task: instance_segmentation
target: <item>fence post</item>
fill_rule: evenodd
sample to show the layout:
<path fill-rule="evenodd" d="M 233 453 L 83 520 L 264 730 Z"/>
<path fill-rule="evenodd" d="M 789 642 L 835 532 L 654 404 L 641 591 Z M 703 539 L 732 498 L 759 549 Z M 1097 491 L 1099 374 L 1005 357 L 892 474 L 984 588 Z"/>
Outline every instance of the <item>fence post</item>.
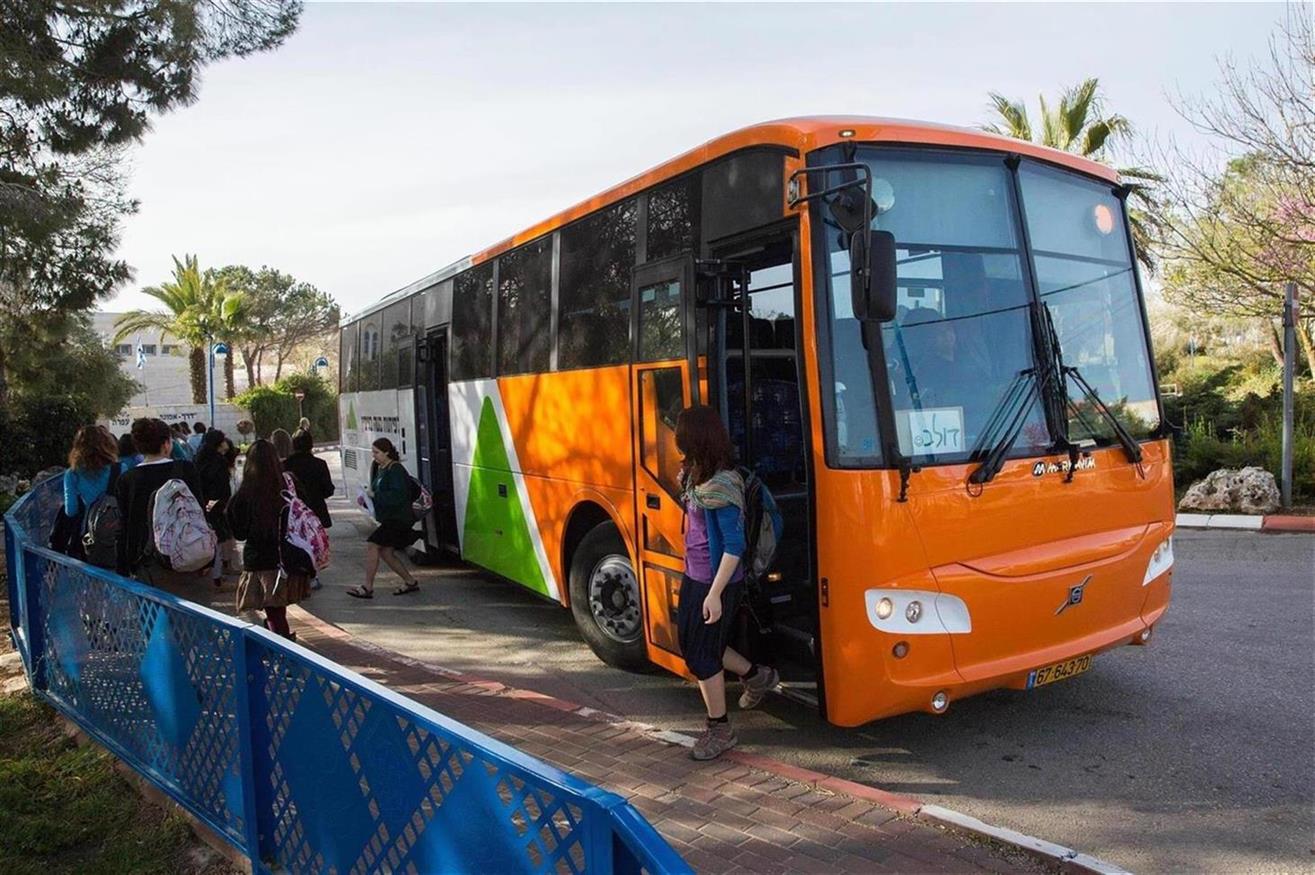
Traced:
<path fill-rule="evenodd" d="M 263 696 L 258 692 L 253 695 L 253 687 L 257 690 L 263 681 L 250 663 L 248 649 L 248 637 L 245 629 L 239 629 L 234 636 L 233 653 L 236 674 L 235 703 L 239 748 L 239 764 L 243 797 L 242 806 L 245 849 L 254 874 L 265 871 L 262 861 L 260 824 L 262 819 L 258 799 L 261 795 L 258 791 L 259 778 L 256 773 L 255 738 L 263 733 L 253 731 L 258 725 L 263 727 L 262 715 L 255 714 L 253 704 L 263 701 Z"/>
<path fill-rule="evenodd" d="M 603 806 L 592 800 L 588 800 L 581 810 L 585 813 L 586 870 L 591 873 L 610 873 L 614 872 L 613 847 L 613 832 L 610 812 Z"/>
<path fill-rule="evenodd" d="M 1285 289 L 1283 316 L 1284 338 L 1282 440 L 1281 455 L 1281 501 L 1284 509 L 1292 508 L 1294 402 L 1294 376 L 1296 357 L 1296 283 L 1288 282 Z"/>
<path fill-rule="evenodd" d="M 45 562 L 29 562 L 27 556 L 23 555 L 21 562 L 23 576 L 25 632 L 28 650 L 30 677 L 33 690 L 43 692 L 47 689 L 46 676 L 46 651 L 44 641 L 44 608 L 41 597 L 42 574 L 40 570 Z M 25 553 L 21 544 L 18 552 Z"/>

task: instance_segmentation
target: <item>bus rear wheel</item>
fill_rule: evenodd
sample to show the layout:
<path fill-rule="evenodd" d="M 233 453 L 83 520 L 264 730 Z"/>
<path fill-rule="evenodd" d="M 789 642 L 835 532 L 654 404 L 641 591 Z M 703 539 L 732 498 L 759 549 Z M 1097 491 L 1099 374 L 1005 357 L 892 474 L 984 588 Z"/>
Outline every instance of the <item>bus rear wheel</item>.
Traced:
<path fill-rule="evenodd" d="M 576 623 L 584 639 L 603 662 L 622 669 L 640 671 L 649 667 L 643 631 L 643 620 L 639 582 L 623 540 L 613 524 L 607 522 L 594 526 L 581 540 L 572 558 L 569 578 L 571 609 Z"/>

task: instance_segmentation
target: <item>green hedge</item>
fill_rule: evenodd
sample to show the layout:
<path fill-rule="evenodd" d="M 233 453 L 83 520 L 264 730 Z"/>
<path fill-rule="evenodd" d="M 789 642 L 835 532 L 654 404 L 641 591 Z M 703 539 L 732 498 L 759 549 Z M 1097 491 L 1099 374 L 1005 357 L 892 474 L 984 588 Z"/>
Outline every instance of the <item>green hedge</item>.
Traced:
<path fill-rule="evenodd" d="M 34 398 L 15 395 L 8 411 L 0 409 L 0 474 L 17 474 L 23 477 L 29 477 L 48 467 L 65 465 L 75 435 L 79 428 L 95 421 L 95 408 L 84 399 L 76 397 Z"/>
<path fill-rule="evenodd" d="M 235 398 L 234 403 L 249 410 L 255 427 L 255 436 L 266 437 L 278 427 L 292 433 L 298 425 L 298 404 L 293 393 L 297 388 L 305 392 L 302 408 L 304 415 L 310 420 L 312 432 L 317 442 L 334 441 L 339 437 L 337 394 L 327 381 L 313 374 L 296 373 L 283 378 L 271 386 L 258 386 Z"/>

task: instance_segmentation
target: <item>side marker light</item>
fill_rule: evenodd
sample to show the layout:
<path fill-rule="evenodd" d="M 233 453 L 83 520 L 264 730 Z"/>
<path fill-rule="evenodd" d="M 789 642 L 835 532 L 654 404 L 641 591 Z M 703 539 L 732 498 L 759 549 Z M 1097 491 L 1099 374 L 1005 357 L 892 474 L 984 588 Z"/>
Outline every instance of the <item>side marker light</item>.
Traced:
<path fill-rule="evenodd" d="M 948 695 L 943 691 L 939 691 L 931 698 L 931 707 L 937 713 L 943 713 L 948 707 L 949 702 Z"/>

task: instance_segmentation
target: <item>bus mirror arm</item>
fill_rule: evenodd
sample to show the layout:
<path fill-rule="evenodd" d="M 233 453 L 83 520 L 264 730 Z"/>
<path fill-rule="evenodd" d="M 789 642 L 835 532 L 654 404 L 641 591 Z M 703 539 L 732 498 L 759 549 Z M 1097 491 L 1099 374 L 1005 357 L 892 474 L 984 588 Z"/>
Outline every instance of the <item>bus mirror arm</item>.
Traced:
<path fill-rule="evenodd" d="M 889 322 L 896 316 L 897 259 L 894 235 L 889 232 L 872 230 L 872 222 L 880 210 L 872 197 L 873 182 L 871 168 L 863 162 L 852 162 L 799 169 L 790 175 L 787 187 L 790 207 L 796 207 L 813 200 L 820 200 L 827 205 L 832 221 L 849 236 L 852 305 L 855 318 L 865 322 Z M 809 174 L 821 174 L 818 190 L 813 191 Z M 839 181 L 831 185 L 832 174 L 839 174 Z M 808 194 L 802 191 L 807 182 Z"/>

